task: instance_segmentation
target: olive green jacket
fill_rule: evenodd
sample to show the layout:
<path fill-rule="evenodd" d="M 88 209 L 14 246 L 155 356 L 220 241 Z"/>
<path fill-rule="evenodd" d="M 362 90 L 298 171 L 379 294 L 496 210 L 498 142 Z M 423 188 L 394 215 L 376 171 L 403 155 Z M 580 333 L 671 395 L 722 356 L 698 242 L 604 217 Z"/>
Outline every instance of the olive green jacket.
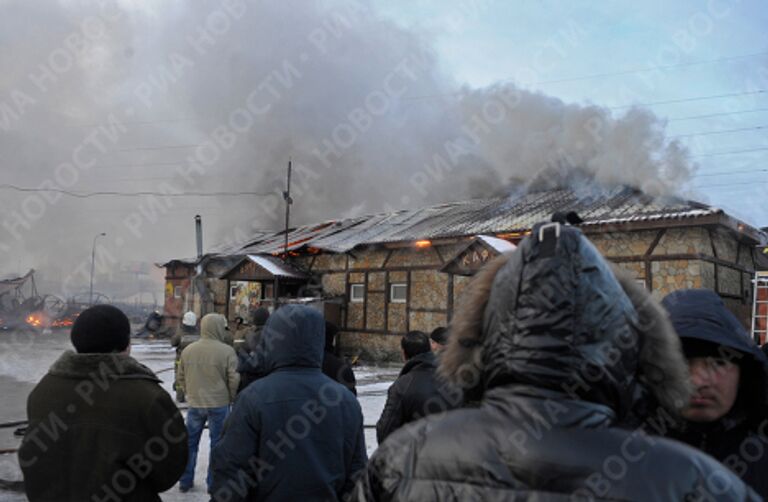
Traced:
<path fill-rule="evenodd" d="M 29 395 L 27 406 L 29 425 L 18 455 L 23 474 L 27 496 L 31 502 L 48 501 L 122 500 L 127 501 L 159 501 L 158 493 L 171 488 L 183 473 L 187 460 L 187 434 L 182 415 L 153 372 L 129 356 L 117 354 L 78 354 L 68 350 L 54 364 Z"/>
<path fill-rule="evenodd" d="M 217 314 L 209 314 L 201 321 L 201 339 L 185 348 L 182 353 L 177 372 L 177 385 L 184 393 L 191 408 L 212 408 L 226 406 L 233 402 L 236 395 L 240 377 L 237 371 L 237 356 L 232 346 L 227 343 L 231 338 L 226 328 L 226 318 Z"/>

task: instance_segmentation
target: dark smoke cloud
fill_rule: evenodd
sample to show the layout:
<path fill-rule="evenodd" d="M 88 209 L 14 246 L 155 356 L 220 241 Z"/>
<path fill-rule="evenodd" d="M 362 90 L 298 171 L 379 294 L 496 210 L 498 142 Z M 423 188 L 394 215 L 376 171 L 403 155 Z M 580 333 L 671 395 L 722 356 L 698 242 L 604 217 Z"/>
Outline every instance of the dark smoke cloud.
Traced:
<path fill-rule="evenodd" d="M 618 115 L 598 106 L 568 104 L 550 96 L 524 91 L 510 84 L 480 89 L 461 88 L 442 68 L 429 39 L 382 18 L 368 2 L 337 1 L 279 2 L 148 2 L 141 8 L 106 2 L 17 2 L 0 5 L 0 79 L 2 182 L 31 187 L 46 182 L 74 191 L 259 192 L 267 196 L 204 198 L 68 198 L 49 195 L 42 216 L 27 195 L 3 190 L 0 204 L 5 224 L 0 230 L 1 274 L 13 271 L 19 261 L 65 279 L 89 260 L 93 236 L 104 230 L 102 274 L 128 261 L 146 262 L 194 255 L 193 214 L 203 214 L 207 244 L 241 240 L 255 230 L 280 228 L 286 163 L 294 159 L 294 224 L 472 197 L 481 197 L 580 182 L 609 188 L 627 184 L 660 196 L 674 193 L 691 172 L 687 150 L 665 138 L 664 124 L 648 111 L 636 109 Z M 77 171 L 77 181 L 68 187 L 61 167 L 85 141 L 95 165 Z M 43 81 L 41 75 L 52 66 L 64 70 Z M 75 274 L 72 285 L 83 283 L 83 274 Z M 102 148 L 92 145 L 94 130 Z"/>

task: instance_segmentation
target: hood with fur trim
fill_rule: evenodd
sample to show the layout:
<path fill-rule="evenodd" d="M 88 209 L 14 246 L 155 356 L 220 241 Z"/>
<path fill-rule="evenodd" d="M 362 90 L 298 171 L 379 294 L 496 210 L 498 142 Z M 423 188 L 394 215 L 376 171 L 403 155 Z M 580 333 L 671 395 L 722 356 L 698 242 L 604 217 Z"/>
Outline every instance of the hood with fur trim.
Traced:
<path fill-rule="evenodd" d="M 515 384 L 609 407 L 620 420 L 656 404 L 676 413 L 687 402 L 690 392 L 687 369 L 678 338 L 660 305 L 633 279 L 609 264 L 577 228 L 549 224 L 541 234 L 540 225 L 511 253 L 497 258 L 480 271 L 464 293 L 450 328 L 451 336 L 441 358 L 440 370 L 444 377 L 475 397 L 494 387 Z"/>

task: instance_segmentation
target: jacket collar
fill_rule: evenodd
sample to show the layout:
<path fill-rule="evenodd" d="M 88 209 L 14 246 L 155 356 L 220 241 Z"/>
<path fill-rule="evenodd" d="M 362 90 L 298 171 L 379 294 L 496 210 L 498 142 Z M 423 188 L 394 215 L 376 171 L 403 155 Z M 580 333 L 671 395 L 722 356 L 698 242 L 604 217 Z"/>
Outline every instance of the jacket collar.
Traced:
<path fill-rule="evenodd" d="M 49 370 L 49 374 L 66 378 L 94 378 L 98 377 L 116 379 L 144 379 L 156 382 L 160 382 L 156 375 L 148 368 L 129 356 L 113 353 L 99 353 L 79 354 L 69 350 L 64 352 Z"/>
<path fill-rule="evenodd" d="M 405 364 L 400 373 L 400 377 L 408 373 L 418 367 L 428 367 L 437 368 L 437 361 L 435 355 L 431 351 L 419 354 L 409 359 Z"/>

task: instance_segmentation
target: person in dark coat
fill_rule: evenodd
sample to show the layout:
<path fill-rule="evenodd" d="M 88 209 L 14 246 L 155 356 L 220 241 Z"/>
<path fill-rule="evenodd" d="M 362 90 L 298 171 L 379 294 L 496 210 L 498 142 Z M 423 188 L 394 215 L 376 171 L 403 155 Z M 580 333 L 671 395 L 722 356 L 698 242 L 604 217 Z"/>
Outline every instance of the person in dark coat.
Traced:
<path fill-rule="evenodd" d="M 691 445 L 711 455 L 730 468 L 759 494 L 768 500 L 768 369 L 765 355 L 750 337 L 742 325 L 725 306 L 721 298 L 714 291 L 699 289 L 678 290 L 666 296 L 663 302 L 677 333 L 681 338 L 684 352 L 689 364 L 694 393 L 688 407 L 682 411 L 684 421 L 670 431 L 669 436 Z"/>
<path fill-rule="evenodd" d="M 325 326 L 325 344 L 323 358 L 322 369 L 323 373 L 346 387 L 356 396 L 356 381 L 354 373 L 350 365 L 335 353 L 335 338 L 338 333 L 338 327 L 333 323 L 326 321 Z"/>
<path fill-rule="evenodd" d="M 259 351 L 265 354 L 267 375 L 252 383 L 239 395 L 220 441 L 213 450 L 212 463 L 214 478 L 212 493 L 214 500 L 228 502 L 274 500 L 328 501 L 339 500 L 353 487 L 353 476 L 364 467 L 367 460 L 361 408 L 355 397 L 345 387 L 321 373 L 325 324 L 321 313 L 306 306 L 284 305 L 272 314 L 263 331 Z"/>
<path fill-rule="evenodd" d="M 426 417 L 394 432 L 376 451 L 356 485 L 352 500 L 364 501 L 529 500 L 545 501 L 582 500 L 668 501 L 691 500 L 754 501 L 759 499 L 744 483 L 714 459 L 682 443 L 646 434 L 625 425 L 673 415 L 689 401 L 687 373 L 679 341 L 661 307 L 634 279 L 614 270 L 577 228 L 555 224 L 534 227 L 532 234 L 523 239 L 515 250 L 488 263 L 467 286 L 451 324 L 448 345 L 441 356 L 440 373 L 480 400 L 479 408 L 464 408 Z"/>
<path fill-rule="evenodd" d="M 437 359 L 431 351 L 430 340 L 426 334 L 420 331 L 411 331 L 401 338 L 402 356 L 405 364 L 396 380 L 389 388 L 386 402 L 380 418 L 376 424 L 377 440 L 380 444 L 393 432 L 404 425 L 429 414 L 441 412 L 457 407 L 461 402 L 461 397 L 451 391 L 436 377 Z"/>
<path fill-rule="evenodd" d="M 266 375 L 265 364 L 263 358 L 263 354 L 259 352 L 259 347 L 262 331 L 270 315 L 269 311 L 263 307 L 259 307 L 253 313 L 252 320 L 253 328 L 245 334 L 245 343 L 237 347 L 238 365 L 237 370 L 240 375 L 240 382 L 238 390 L 238 394 L 252 382 Z"/>
<path fill-rule="evenodd" d="M 71 341 L 77 352 L 65 351 L 29 395 L 27 406 L 29 425 L 18 453 L 29 501 L 71 501 L 112 500 L 144 502 L 161 500 L 157 494 L 172 487 L 181 475 L 187 462 L 187 432 L 181 414 L 153 372 L 130 357 L 130 326 L 127 317 L 118 309 L 109 305 L 96 305 L 79 314 L 71 330 Z"/>

